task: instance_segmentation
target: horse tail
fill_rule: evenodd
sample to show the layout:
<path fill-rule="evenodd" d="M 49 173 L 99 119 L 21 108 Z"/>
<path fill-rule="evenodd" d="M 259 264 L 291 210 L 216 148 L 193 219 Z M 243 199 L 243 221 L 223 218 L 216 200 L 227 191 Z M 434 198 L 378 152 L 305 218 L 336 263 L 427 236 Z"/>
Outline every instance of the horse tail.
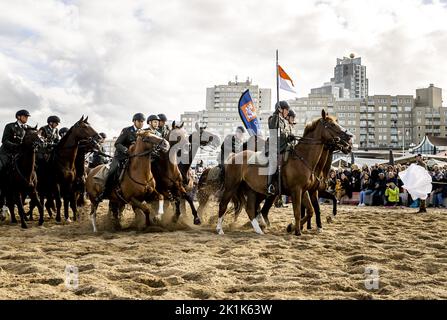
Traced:
<path fill-rule="evenodd" d="M 227 213 L 234 212 L 236 218 L 245 207 L 246 205 L 246 199 L 244 194 L 243 185 L 241 184 L 238 188 L 236 192 L 234 194 L 232 198 L 233 207 L 228 210 L 227 209 Z"/>

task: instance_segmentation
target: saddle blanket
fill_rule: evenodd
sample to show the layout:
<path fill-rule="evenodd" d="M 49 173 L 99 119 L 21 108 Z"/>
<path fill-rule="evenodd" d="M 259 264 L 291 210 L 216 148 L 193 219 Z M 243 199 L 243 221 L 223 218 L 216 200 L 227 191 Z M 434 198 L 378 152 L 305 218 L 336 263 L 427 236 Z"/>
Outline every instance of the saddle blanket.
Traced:
<path fill-rule="evenodd" d="M 106 178 L 109 171 L 110 165 L 105 165 L 100 168 L 100 169 L 95 175 L 94 177 L 93 177 L 95 181 L 99 184 L 104 185 L 105 183 Z"/>

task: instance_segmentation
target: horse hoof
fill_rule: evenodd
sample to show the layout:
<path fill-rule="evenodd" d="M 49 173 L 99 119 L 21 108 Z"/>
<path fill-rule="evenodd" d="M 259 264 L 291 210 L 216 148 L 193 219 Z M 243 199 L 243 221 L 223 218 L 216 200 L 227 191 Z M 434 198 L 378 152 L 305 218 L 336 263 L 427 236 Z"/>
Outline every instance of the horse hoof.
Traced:
<path fill-rule="evenodd" d="M 19 222 L 16 220 L 11 220 L 11 222 L 10 223 L 15 225 L 16 224 Z"/>
<path fill-rule="evenodd" d="M 21 226 L 22 229 L 27 229 L 28 228 L 26 224 L 27 223 L 22 223 Z"/>
<path fill-rule="evenodd" d="M 41 226 L 44 224 L 44 220 L 39 220 L 39 221 L 38 225 Z"/>
<path fill-rule="evenodd" d="M 196 225 L 200 225 L 201 223 L 200 217 L 199 219 L 198 217 L 194 219 L 194 224 Z"/>
<path fill-rule="evenodd" d="M 317 228 L 317 233 L 322 233 L 323 231 L 323 229 L 321 228 Z"/>
<path fill-rule="evenodd" d="M 295 231 L 295 236 L 301 236 L 301 232 L 296 230 Z"/>

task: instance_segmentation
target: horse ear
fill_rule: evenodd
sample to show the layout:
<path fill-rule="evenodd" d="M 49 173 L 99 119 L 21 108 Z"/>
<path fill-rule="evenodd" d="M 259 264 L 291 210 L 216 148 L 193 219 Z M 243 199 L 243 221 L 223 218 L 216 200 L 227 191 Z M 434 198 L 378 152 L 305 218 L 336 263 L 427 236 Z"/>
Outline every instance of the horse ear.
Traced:
<path fill-rule="evenodd" d="M 87 123 L 88 119 L 88 115 L 84 120 L 85 123 Z"/>
<path fill-rule="evenodd" d="M 184 124 L 184 122 L 182 122 L 181 126 L 178 128 L 183 128 Z"/>
<path fill-rule="evenodd" d="M 326 117 L 327 115 L 325 110 L 323 108 L 322 110 L 322 118 L 325 119 L 326 119 Z"/>
<path fill-rule="evenodd" d="M 199 125 L 196 121 L 195 128 L 198 132 L 200 129 Z"/>
<path fill-rule="evenodd" d="M 84 120 L 84 115 L 82 115 L 81 120 L 80 118 L 79 122 L 83 122 Z"/>
<path fill-rule="evenodd" d="M 37 123 L 36 125 L 33 129 L 33 130 L 37 130 L 38 126 Z"/>
<path fill-rule="evenodd" d="M 172 129 L 175 129 L 175 119 L 172 123 Z"/>

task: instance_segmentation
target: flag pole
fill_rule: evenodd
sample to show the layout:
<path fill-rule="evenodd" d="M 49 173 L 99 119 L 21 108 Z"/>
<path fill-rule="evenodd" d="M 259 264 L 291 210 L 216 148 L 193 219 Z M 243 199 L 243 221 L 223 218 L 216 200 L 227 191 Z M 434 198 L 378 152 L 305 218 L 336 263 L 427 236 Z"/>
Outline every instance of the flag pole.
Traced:
<path fill-rule="evenodd" d="M 282 207 L 282 199 L 281 192 L 282 194 L 281 186 L 282 182 L 281 181 L 281 168 L 280 147 L 280 136 L 281 130 L 279 126 L 279 116 L 278 114 L 276 127 L 277 129 L 277 148 L 276 152 L 277 157 L 278 181 L 278 192 L 279 198 L 278 202 Z M 277 103 L 275 106 L 275 111 L 276 113 L 276 108 L 279 104 L 279 78 L 278 49 L 276 51 L 276 79 L 277 99 Z"/>

